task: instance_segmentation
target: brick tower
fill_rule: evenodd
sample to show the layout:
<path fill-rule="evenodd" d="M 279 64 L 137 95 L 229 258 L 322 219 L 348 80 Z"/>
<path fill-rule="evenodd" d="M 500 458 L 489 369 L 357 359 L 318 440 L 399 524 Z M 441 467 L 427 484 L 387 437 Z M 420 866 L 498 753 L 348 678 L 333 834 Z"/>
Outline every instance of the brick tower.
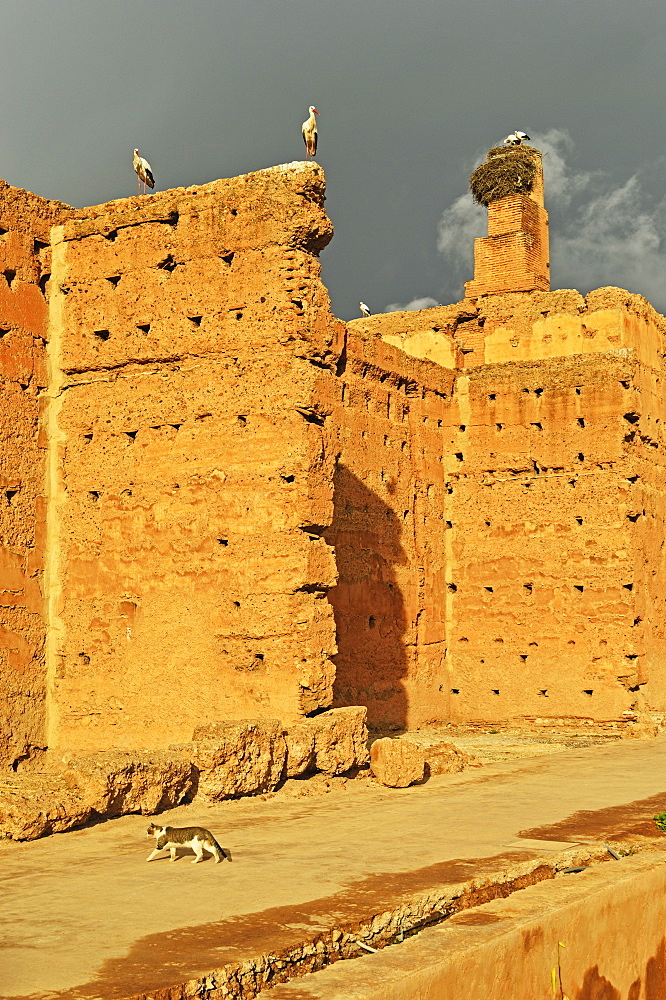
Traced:
<path fill-rule="evenodd" d="M 465 298 L 474 298 L 489 294 L 550 289 L 548 226 L 548 214 L 544 207 L 544 195 L 542 157 L 540 151 L 527 146 L 511 147 L 504 146 L 490 149 L 485 163 L 472 174 L 471 185 L 475 199 L 488 206 L 488 236 L 475 240 L 474 257 L 474 280 L 465 283 Z"/>

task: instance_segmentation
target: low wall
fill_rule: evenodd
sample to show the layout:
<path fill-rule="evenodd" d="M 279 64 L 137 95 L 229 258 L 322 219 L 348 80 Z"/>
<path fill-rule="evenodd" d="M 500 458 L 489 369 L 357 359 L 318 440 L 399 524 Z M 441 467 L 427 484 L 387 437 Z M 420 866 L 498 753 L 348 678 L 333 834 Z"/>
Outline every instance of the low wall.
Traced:
<path fill-rule="evenodd" d="M 426 996 L 431 1000 L 554 1000 L 662 1000 L 666 993 L 666 869 L 664 852 L 654 852 L 603 864 L 577 875 L 561 876 L 472 909 L 464 911 L 402 943 L 353 961 L 342 962 L 270 991 L 271 1000 L 405 1000 Z"/>

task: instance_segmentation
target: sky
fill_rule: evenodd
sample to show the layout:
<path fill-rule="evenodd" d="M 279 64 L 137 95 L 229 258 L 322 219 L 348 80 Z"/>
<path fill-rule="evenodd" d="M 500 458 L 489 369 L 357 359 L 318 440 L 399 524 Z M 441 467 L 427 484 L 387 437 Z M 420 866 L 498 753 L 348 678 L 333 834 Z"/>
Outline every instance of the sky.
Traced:
<path fill-rule="evenodd" d="M 0 0 L 0 88 L 0 175 L 11 184 L 81 207 L 137 193 L 131 153 L 136 145 L 152 165 L 157 189 L 200 183 L 305 158 L 300 129 L 310 103 L 320 110 L 318 160 L 327 177 L 327 206 L 336 234 L 321 259 L 334 313 L 344 319 L 357 317 L 360 298 L 375 312 L 459 301 L 472 274 L 472 239 L 485 233 L 485 211 L 473 205 L 467 179 L 486 151 L 515 129 L 525 130 L 545 155 L 546 202 L 551 222 L 551 270 L 553 288 L 619 286 L 645 295 L 657 309 L 666 313 L 666 156 L 662 75 L 666 59 L 666 19 L 662 0 L 387 0 L 19 0 Z"/>

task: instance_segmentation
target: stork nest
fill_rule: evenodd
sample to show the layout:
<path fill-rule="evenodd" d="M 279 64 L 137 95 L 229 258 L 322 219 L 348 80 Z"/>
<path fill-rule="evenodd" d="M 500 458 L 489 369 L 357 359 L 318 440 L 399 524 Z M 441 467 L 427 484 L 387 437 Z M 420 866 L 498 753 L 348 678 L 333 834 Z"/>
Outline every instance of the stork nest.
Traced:
<path fill-rule="evenodd" d="M 537 172 L 537 166 L 533 153 L 526 146 L 501 146 L 489 150 L 487 160 L 474 170 L 470 178 L 470 188 L 475 201 L 487 207 L 492 202 L 511 194 L 528 194 L 532 189 Z"/>

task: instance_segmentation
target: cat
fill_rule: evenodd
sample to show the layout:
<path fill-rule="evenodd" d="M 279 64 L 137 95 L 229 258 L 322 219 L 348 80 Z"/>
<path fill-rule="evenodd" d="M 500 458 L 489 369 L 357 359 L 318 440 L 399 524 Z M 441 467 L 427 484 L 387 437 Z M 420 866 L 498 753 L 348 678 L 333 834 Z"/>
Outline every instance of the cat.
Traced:
<path fill-rule="evenodd" d="M 187 827 L 181 828 L 165 826 L 161 827 L 151 823 L 147 830 L 147 837 L 155 836 L 156 846 L 146 860 L 151 861 L 162 851 L 169 848 L 172 862 L 176 860 L 178 847 L 188 847 L 192 849 L 196 856 L 192 863 L 195 864 L 203 860 L 204 850 L 214 855 L 216 864 L 225 859 L 232 860 L 230 852 L 220 846 L 212 834 L 203 827 Z"/>

